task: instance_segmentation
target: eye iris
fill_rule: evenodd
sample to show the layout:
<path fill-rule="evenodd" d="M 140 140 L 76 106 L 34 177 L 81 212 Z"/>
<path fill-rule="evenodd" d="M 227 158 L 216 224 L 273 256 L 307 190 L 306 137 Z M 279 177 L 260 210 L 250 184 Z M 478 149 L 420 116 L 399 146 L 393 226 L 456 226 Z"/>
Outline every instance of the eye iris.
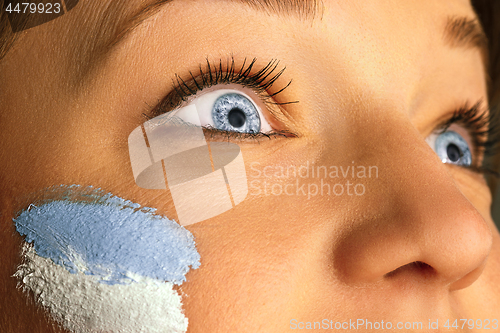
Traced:
<path fill-rule="evenodd" d="M 447 154 L 450 161 L 454 162 L 458 162 L 461 156 L 461 154 L 460 149 L 454 144 L 452 143 L 447 146 Z"/>
<path fill-rule="evenodd" d="M 228 93 L 219 97 L 215 102 L 212 108 L 212 117 L 215 128 L 226 131 L 250 133 L 259 133 L 261 128 L 261 123 L 258 111 L 254 104 L 246 97 L 244 95 L 236 93 Z"/>
<path fill-rule="evenodd" d="M 449 163 L 468 167 L 472 165 L 472 155 L 469 146 L 465 140 L 461 135 L 456 132 L 452 131 L 447 131 L 437 136 L 435 144 L 435 150 L 438 156 L 439 156 L 443 163 Z"/>
<path fill-rule="evenodd" d="M 238 108 L 233 108 L 228 114 L 228 119 L 230 124 L 234 127 L 239 128 L 243 126 L 245 124 L 246 120 L 246 116 L 244 112 Z"/>

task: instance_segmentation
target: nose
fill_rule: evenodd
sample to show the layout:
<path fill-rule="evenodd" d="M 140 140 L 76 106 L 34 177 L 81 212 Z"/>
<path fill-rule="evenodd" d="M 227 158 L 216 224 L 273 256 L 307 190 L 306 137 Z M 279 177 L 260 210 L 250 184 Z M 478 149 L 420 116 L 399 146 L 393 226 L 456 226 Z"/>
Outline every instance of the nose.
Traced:
<path fill-rule="evenodd" d="M 361 204 L 363 213 L 351 216 L 350 225 L 334 252 L 334 264 L 341 277 L 348 283 L 369 283 L 401 278 L 424 281 L 428 283 L 438 283 L 452 290 L 464 288 L 473 283 L 481 274 L 492 245 L 492 234 L 484 219 L 473 205 L 462 192 L 450 173 L 448 167 L 442 164 L 433 151 L 414 128 L 408 128 L 403 135 L 395 133 L 386 133 L 377 140 L 375 131 L 370 131 L 371 141 L 362 143 L 365 149 L 371 149 L 373 153 L 364 163 L 377 163 L 373 156 L 384 156 L 377 160 L 389 161 L 379 166 L 380 177 L 369 181 L 366 192 Z"/>

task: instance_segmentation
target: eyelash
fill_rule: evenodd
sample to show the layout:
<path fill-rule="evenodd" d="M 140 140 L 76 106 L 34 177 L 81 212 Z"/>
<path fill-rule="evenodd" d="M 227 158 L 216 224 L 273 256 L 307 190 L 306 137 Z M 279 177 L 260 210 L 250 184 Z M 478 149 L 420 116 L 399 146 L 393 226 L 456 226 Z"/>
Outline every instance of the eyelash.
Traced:
<path fill-rule="evenodd" d="M 282 93 L 292 83 L 291 79 L 284 87 L 273 93 L 269 94 L 268 92 L 285 70 L 286 66 L 278 71 L 279 61 L 274 59 L 254 73 L 250 74 L 256 65 L 257 59 L 253 58 L 249 63 L 246 57 L 241 67 L 236 67 L 234 59 L 232 55 L 224 67 L 221 59 L 218 63 L 211 63 L 207 58 L 205 70 L 200 63 L 199 68 L 199 72 L 196 76 L 189 70 L 189 79 L 186 81 L 180 76 L 176 74 L 173 80 L 173 90 L 149 113 L 152 115 L 144 115 L 148 118 L 151 119 L 180 107 L 184 103 L 188 101 L 189 97 L 193 96 L 204 89 L 220 84 L 238 84 L 242 86 L 253 90 L 263 103 L 275 105 L 279 107 L 289 104 L 298 103 L 298 101 L 284 102 L 279 103 L 275 101 L 275 97 Z M 267 133 L 253 133 L 231 132 L 217 129 L 211 126 L 203 126 L 205 133 L 209 134 L 211 138 L 220 138 L 231 140 L 245 141 L 250 140 L 257 141 L 264 138 L 272 139 L 278 137 L 293 137 L 297 135 L 287 130 L 274 131 Z M 273 115 L 273 111 L 269 106 L 267 111 Z"/>
<path fill-rule="evenodd" d="M 477 157 L 482 153 L 483 159 L 482 164 L 469 167 L 472 170 L 482 174 L 488 174 L 500 178 L 500 174 L 497 171 L 496 165 L 489 166 L 485 165 L 485 160 L 494 159 L 500 152 L 500 112 L 492 112 L 487 108 L 483 107 L 482 102 L 480 101 L 471 106 L 468 102 L 454 112 L 452 116 L 445 123 L 441 125 L 438 134 L 445 133 L 452 124 L 456 124 L 464 126 L 468 131 L 471 136 L 473 145 L 472 150 L 473 148 Z"/>

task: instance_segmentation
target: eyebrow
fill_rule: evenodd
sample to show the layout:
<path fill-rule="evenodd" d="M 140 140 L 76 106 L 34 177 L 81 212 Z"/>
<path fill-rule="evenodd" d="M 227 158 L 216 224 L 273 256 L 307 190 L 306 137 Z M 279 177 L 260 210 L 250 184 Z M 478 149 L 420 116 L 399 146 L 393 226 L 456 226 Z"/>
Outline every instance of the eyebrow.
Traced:
<path fill-rule="evenodd" d="M 146 20 L 156 14 L 165 7 L 174 2 L 189 1 L 187 0 L 151 0 L 141 1 L 141 5 L 136 8 L 131 8 L 127 5 L 131 0 L 113 0 L 103 4 L 97 1 L 91 6 L 85 6 L 82 15 L 85 19 L 85 24 L 79 24 L 80 33 L 75 35 L 67 34 L 67 41 L 73 45 L 68 54 L 68 59 L 79 59 L 79 61 L 73 61 L 69 63 L 68 72 L 73 87 L 78 90 L 84 88 L 92 72 L 102 64 L 102 60 L 121 42 Z M 207 0 L 213 3 L 222 3 L 226 2 L 240 3 L 258 11 L 271 15 L 276 15 L 282 17 L 293 17 L 306 22 L 312 22 L 317 19 L 322 19 L 325 8 L 322 0 Z"/>
<path fill-rule="evenodd" d="M 246 5 L 255 10 L 271 15 L 283 17 L 293 17 L 303 21 L 313 21 L 318 18 L 321 19 L 324 12 L 324 7 L 323 0 L 209 0 L 211 1 L 240 3 Z M 162 7 L 170 3 L 183 0 L 152 0 L 137 10 L 137 12 L 124 22 L 115 38 L 108 44 L 112 46 L 118 43 L 128 35 L 145 20 L 155 14 Z"/>
<path fill-rule="evenodd" d="M 481 53 L 484 63 L 486 71 L 489 64 L 489 55 L 488 40 L 481 25 L 477 19 L 465 17 L 451 16 L 447 18 L 443 36 L 445 44 L 453 48 L 460 48 L 477 50 Z"/>
<path fill-rule="evenodd" d="M 101 11 L 100 20 L 91 25 L 93 30 L 84 35 L 91 36 L 89 40 L 82 35 L 83 41 L 73 51 L 75 58 L 81 58 L 88 66 L 79 67 L 74 76 L 74 80 L 81 87 L 84 79 L 99 61 L 98 59 L 105 56 L 109 50 L 125 39 L 129 35 L 144 21 L 155 14 L 165 6 L 176 1 L 187 1 L 185 0 L 153 0 L 145 1 L 140 7 L 125 15 L 125 5 L 128 0 L 117 0 L 111 2 L 109 7 Z M 443 37 L 446 44 L 454 48 L 476 49 L 480 51 L 487 72 L 489 61 L 488 41 L 480 23 L 474 18 L 450 16 L 446 21 Z M 294 17 L 304 21 L 312 22 L 317 19 L 322 19 L 325 10 L 323 0 L 209 0 L 211 1 L 240 3 L 246 5 L 255 10 L 282 17 Z M 115 20 L 109 18 L 115 13 L 123 19 Z"/>

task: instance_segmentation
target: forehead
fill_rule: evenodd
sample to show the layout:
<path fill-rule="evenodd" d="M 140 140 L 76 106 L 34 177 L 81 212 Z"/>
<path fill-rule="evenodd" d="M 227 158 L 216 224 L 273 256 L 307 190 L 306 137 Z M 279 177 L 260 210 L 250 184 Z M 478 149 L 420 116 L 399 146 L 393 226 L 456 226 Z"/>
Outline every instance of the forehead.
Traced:
<path fill-rule="evenodd" d="M 299 2 L 287 0 L 272 0 L 263 2 L 254 0 L 213 0 L 209 1 L 197 0 L 193 1 L 179 0 L 154 0 L 138 3 L 128 0 L 122 0 L 108 3 L 88 3 L 87 12 L 82 15 L 74 15 L 74 22 L 80 29 L 72 30 L 84 38 L 80 42 L 82 54 L 97 53 L 104 53 L 124 39 L 138 27 L 163 13 L 162 19 L 175 22 L 176 16 L 181 13 L 189 19 L 196 20 L 201 16 L 203 7 L 214 14 L 218 13 L 217 8 L 222 8 L 238 17 L 253 17 L 253 11 L 263 14 L 269 18 L 261 21 L 264 26 L 269 21 L 268 28 L 279 22 L 284 24 L 297 21 L 307 26 L 324 28 L 315 30 L 318 35 L 329 35 L 341 32 L 355 32 L 365 44 L 370 42 L 370 37 L 378 37 L 379 46 L 384 42 L 399 47 L 424 38 L 437 39 L 444 38 L 449 46 L 464 46 L 477 47 L 486 56 L 486 42 L 479 24 L 475 24 L 475 15 L 468 1 L 450 0 L 438 1 L 407 1 L 395 5 L 390 1 L 382 0 L 345 2 L 333 0 L 312 0 Z M 278 35 L 286 32 L 278 28 L 274 33 Z M 180 8 L 194 10 L 179 11 Z M 198 31 L 202 34 L 209 31 Z M 176 39 L 175 33 L 170 36 Z M 241 26 L 244 21 L 237 22 Z M 336 36 L 338 41 L 342 36 Z"/>
<path fill-rule="evenodd" d="M 18 55 L 30 63 L 43 67 L 56 66 L 59 77 L 56 81 L 77 89 L 93 83 L 93 78 L 108 70 L 110 59 L 136 58 L 133 64 L 146 63 L 151 59 L 180 69 L 193 59 L 199 64 L 208 54 L 257 52 L 268 58 L 282 58 L 288 67 L 296 66 L 303 73 L 320 70 L 332 70 L 331 75 L 358 80 L 377 77 L 385 78 L 384 82 L 377 80 L 365 86 L 376 85 L 375 90 L 391 90 L 409 103 L 427 79 L 438 73 L 449 75 L 456 66 L 464 67 L 483 74 L 478 80 L 484 81 L 484 43 L 479 25 L 470 24 L 476 17 L 468 1 L 447 0 L 439 1 L 406 1 L 396 3 L 384 0 L 362 1 L 345 1 L 324 0 L 298 2 L 283 0 L 266 1 L 228 0 L 167 0 L 141 2 L 132 0 L 102 1 L 80 1 L 78 6 L 60 19 L 28 31 L 23 37 L 26 43 L 18 43 L 21 50 Z M 466 22 L 460 30 L 459 21 Z"/>

